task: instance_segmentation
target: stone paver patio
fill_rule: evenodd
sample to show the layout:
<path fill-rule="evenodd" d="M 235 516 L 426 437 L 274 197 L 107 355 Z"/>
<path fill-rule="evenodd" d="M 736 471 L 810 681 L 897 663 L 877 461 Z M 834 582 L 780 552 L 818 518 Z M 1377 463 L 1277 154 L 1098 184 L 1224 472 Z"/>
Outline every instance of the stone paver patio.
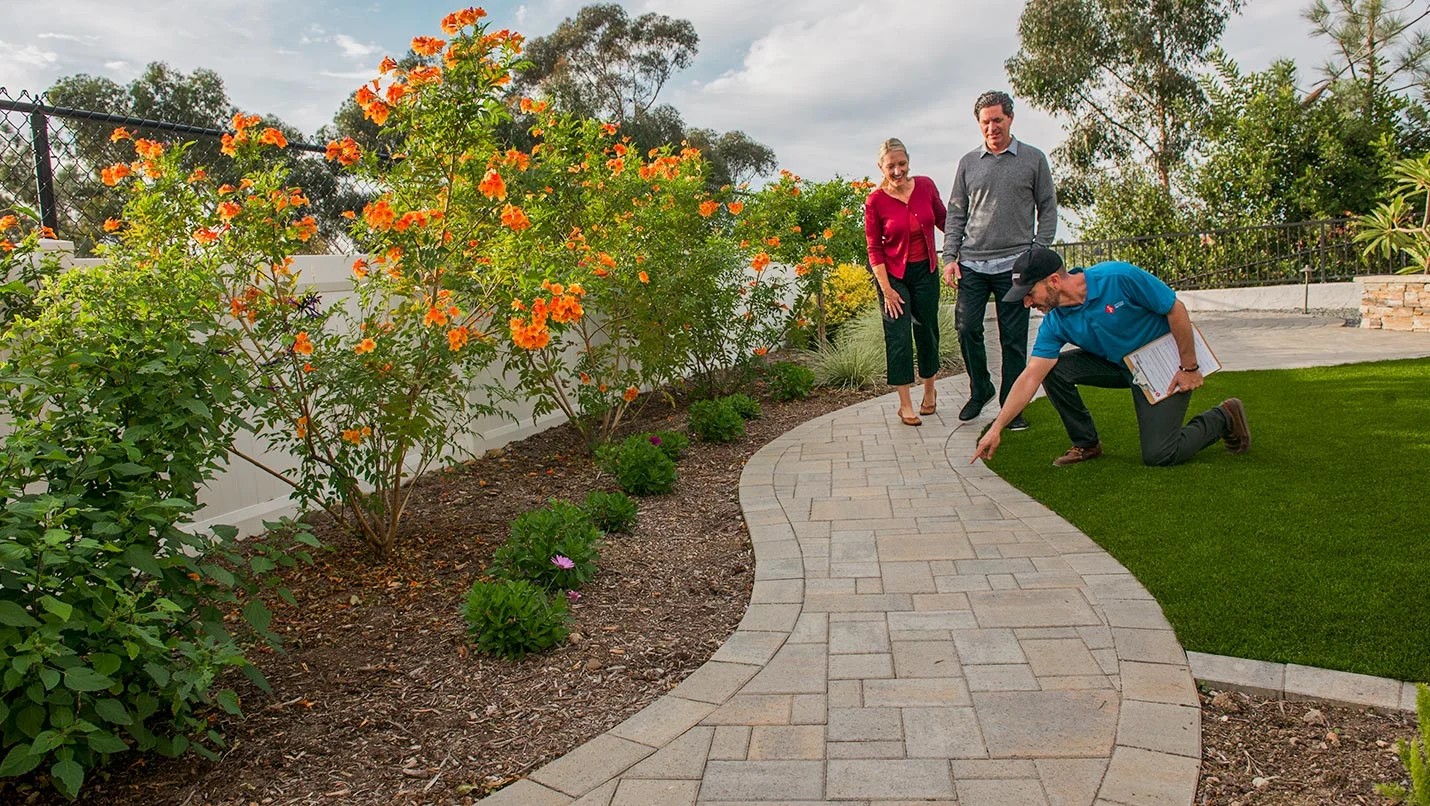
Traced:
<path fill-rule="evenodd" d="M 1200 768 L 1200 712 L 1187 657 L 1154 599 L 1118 562 L 1062 519 L 968 458 L 993 406 L 971 424 L 956 421 L 968 384 L 963 375 L 940 382 L 939 412 L 918 429 L 898 424 L 892 394 L 802 424 L 761 449 L 744 468 L 739 494 L 758 562 L 751 604 L 737 631 L 703 667 L 643 712 L 484 801 L 490 804 L 630 806 L 778 803 L 1029 805 L 1192 804 Z M 1193 314 L 1227 369 L 1269 368 L 1430 355 L 1430 336 L 1353 330 L 1302 315 Z"/>

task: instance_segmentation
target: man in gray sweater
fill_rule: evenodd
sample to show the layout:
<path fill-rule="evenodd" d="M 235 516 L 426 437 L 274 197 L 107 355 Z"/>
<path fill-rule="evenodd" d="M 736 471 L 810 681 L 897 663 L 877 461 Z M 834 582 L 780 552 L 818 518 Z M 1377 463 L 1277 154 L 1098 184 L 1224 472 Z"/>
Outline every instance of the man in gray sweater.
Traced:
<path fill-rule="evenodd" d="M 1006 400 L 1014 381 L 1027 365 L 1029 312 L 1021 303 L 1001 301 L 1012 285 L 1012 263 L 1033 245 L 1050 246 L 1057 228 L 1057 202 L 1048 160 L 1042 151 L 1012 138 L 1013 100 L 1005 92 L 989 91 L 978 97 L 973 110 L 984 139 L 983 145 L 965 155 L 958 164 L 948 204 L 943 252 L 945 284 L 958 287 L 955 323 L 965 366 L 971 381 L 970 399 L 960 412 L 960 420 L 973 420 L 994 396 L 985 345 L 983 321 L 990 293 L 995 297 L 1002 357 L 1000 404 Z M 1007 424 L 1010 431 L 1029 427 L 1021 412 Z"/>

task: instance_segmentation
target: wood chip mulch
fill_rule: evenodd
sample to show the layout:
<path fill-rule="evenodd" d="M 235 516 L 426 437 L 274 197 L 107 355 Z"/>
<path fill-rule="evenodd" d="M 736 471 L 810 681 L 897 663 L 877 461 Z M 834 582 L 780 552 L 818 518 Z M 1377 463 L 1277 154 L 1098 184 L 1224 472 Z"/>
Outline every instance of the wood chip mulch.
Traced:
<path fill-rule="evenodd" d="M 1238 693 L 1213 691 L 1202 693 L 1202 756 L 1201 779 L 1195 803 L 1201 806 L 1359 806 L 1391 803 L 1375 791 L 1376 783 L 1405 783 L 1406 773 L 1395 750 L 1396 740 L 1415 736 L 1414 713 L 1251 697 Z"/>

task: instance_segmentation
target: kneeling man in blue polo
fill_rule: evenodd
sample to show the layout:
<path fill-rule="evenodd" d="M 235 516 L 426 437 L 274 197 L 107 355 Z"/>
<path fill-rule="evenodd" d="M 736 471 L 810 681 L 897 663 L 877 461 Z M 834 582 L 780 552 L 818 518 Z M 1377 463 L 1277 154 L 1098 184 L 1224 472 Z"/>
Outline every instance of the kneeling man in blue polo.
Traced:
<path fill-rule="evenodd" d="M 1045 313 L 1027 366 L 1017 378 L 996 419 L 978 443 L 974 458 L 992 458 L 1000 442 L 1002 431 L 1042 386 L 1071 438 L 1072 448 L 1053 462 L 1055 466 L 1065 466 L 1100 457 L 1103 452 L 1096 426 L 1078 391 L 1079 385 L 1131 389 L 1138 422 L 1143 463 L 1159 467 L 1179 464 L 1220 439 L 1232 453 L 1246 453 L 1251 441 L 1244 405 L 1236 398 L 1228 399 L 1183 424 L 1193 391 L 1204 383 L 1196 359 L 1192 324 L 1186 309 L 1170 287 L 1146 271 L 1126 262 L 1103 262 L 1081 271 L 1067 271 L 1056 251 L 1035 246 L 1014 264 L 1014 286 L 1003 298 L 1005 302 L 1019 302 Z M 1122 361 L 1127 354 L 1171 332 L 1181 360 L 1166 397 L 1154 405 L 1134 386 L 1132 373 Z"/>

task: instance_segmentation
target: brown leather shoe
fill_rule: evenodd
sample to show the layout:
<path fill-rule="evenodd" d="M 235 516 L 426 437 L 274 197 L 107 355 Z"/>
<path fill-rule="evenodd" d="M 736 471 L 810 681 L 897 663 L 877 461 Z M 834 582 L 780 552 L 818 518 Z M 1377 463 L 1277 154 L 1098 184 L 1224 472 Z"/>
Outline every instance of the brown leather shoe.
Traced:
<path fill-rule="evenodd" d="M 1251 438 L 1248 421 L 1243 403 L 1237 398 L 1230 398 L 1219 404 L 1228 416 L 1229 422 L 1227 431 L 1222 437 L 1228 451 L 1234 454 L 1243 454 L 1248 451 L 1251 443 Z"/>
<path fill-rule="evenodd" d="M 1057 467 L 1063 467 L 1098 458 L 1104 454 L 1100 444 L 1088 448 L 1073 446 L 1064 454 L 1053 461 L 1053 465 Z"/>

